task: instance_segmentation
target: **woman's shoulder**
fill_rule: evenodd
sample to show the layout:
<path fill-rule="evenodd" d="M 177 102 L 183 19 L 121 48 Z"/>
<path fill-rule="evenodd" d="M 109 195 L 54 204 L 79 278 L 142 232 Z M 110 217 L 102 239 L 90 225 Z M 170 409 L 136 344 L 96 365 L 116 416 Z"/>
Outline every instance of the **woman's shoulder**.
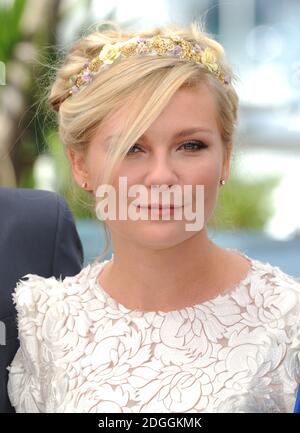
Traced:
<path fill-rule="evenodd" d="M 66 300 L 75 296 L 79 298 L 90 288 L 90 284 L 98 274 L 104 262 L 94 261 L 81 269 L 81 271 L 73 276 L 61 277 L 58 280 L 55 276 L 46 277 L 36 274 L 27 274 L 18 280 L 14 291 L 12 295 L 18 314 L 24 316 L 29 314 L 32 316 L 34 312 L 39 313 L 45 313 L 50 306 L 61 301 Z"/>
<path fill-rule="evenodd" d="M 287 289 L 292 291 L 296 294 L 300 294 L 300 278 L 290 274 L 282 270 L 279 266 L 271 264 L 267 261 L 260 260 L 256 259 L 251 259 L 252 263 L 252 270 L 253 268 L 252 278 L 263 279 L 275 288 Z"/>
<path fill-rule="evenodd" d="M 101 268 L 105 262 L 94 262 L 84 267 L 77 275 L 57 279 L 53 276 L 48 278 L 35 274 L 28 274 L 18 281 L 13 297 L 17 313 L 18 327 L 18 335 L 21 347 L 28 353 L 32 353 L 33 360 L 40 358 L 37 354 L 42 345 L 53 353 L 57 353 L 55 346 L 65 342 L 71 347 L 76 346 L 80 339 L 85 340 L 93 319 L 93 311 L 89 312 L 95 307 L 100 308 L 105 304 L 97 296 L 94 283 Z"/>
<path fill-rule="evenodd" d="M 20 342 L 20 347 L 8 369 L 9 373 L 8 390 L 10 401 L 19 412 L 45 412 L 44 400 L 55 381 L 61 382 L 61 367 L 57 364 L 49 373 L 49 360 L 57 362 L 68 354 L 68 349 L 83 347 L 85 343 L 90 323 L 82 310 L 82 305 L 91 297 L 89 293 L 90 282 L 103 264 L 95 262 L 86 266 L 76 275 L 58 279 L 53 276 L 48 278 L 35 274 L 27 274 L 18 281 L 13 295 L 13 299 L 16 306 L 18 321 L 18 334 Z M 56 400 L 51 397 L 49 404 L 57 404 Z"/>
<path fill-rule="evenodd" d="M 251 261 L 251 269 L 248 275 L 247 282 L 249 282 L 249 295 L 255 302 L 256 306 L 266 311 L 274 313 L 277 311 L 277 316 L 284 316 L 290 312 L 293 313 L 299 314 L 300 310 L 300 279 L 297 277 L 285 272 L 278 266 L 272 264 L 267 261 L 250 258 L 248 257 Z"/>

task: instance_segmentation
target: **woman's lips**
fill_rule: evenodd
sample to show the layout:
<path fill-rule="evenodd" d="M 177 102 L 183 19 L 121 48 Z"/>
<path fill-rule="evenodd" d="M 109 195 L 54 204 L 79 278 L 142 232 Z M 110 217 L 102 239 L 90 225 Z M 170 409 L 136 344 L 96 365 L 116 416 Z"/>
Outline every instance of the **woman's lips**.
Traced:
<path fill-rule="evenodd" d="M 148 214 L 161 216 L 166 215 L 173 216 L 177 211 L 178 213 L 178 209 L 182 208 L 182 206 L 167 205 L 150 205 L 148 206 L 137 206 L 137 207 L 141 212 L 145 212 Z"/>
<path fill-rule="evenodd" d="M 175 209 L 183 207 L 181 206 L 176 206 L 171 204 L 169 205 L 153 204 L 149 204 L 151 205 L 142 206 L 144 205 L 140 205 L 136 206 L 139 208 L 152 210 L 150 209 Z"/>

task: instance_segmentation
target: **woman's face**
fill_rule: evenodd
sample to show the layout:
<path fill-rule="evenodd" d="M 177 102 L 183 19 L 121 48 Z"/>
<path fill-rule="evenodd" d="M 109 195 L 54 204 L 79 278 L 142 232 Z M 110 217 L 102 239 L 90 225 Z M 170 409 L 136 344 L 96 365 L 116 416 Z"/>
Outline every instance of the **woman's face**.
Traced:
<path fill-rule="evenodd" d="M 119 177 L 126 177 L 128 190 L 132 185 L 141 185 L 147 190 L 149 203 L 151 203 L 151 185 L 179 185 L 183 192 L 184 185 L 192 185 L 192 210 L 200 209 L 196 204 L 196 185 L 204 185 L 204 224 L 205 226 L 215 207 L 221 179 L 227 179 L 228 175 L 230 155 L 226 154 L 217 124 L 217 117 L 214 95 L 206 85 L 202 84 L 195 88 L 182 88 L 175 93 L 164 110 L 132 148 L 121 163 L 111 184 L 115 189 L 118 204 L 119 184 Z M 161 216 L 152 221 L 150 212 L 148 220 L 133 220 L 129 218 L 122 220 L 105 220 L 111 232 L 113 240 L 116 235 L 125 242 L 134 242 L 145 247 L 157 249 L 167 248 L 178 244 L 195 235 L 196 231 L 186 231 L 186 224 L 192 222 L 184 217 L 178 221 L 171 215 L 169 220 L 163 220 Z M 96 195 L 97 181 L 104 168 L 105 146 L 110 135 L 121 133 L 118 129 L 122 123 L 122 117 L 126 115 L 129 106 L 125 106 L 105 121 L 91 141 L 85 161 L 89 184 Z M 127 197 L 127 205 L 136 200 L 137 197 Z M 194 128 L 195 132 L 183 132 Z M 143 211 L 148 213 L 147 209 Z"/>

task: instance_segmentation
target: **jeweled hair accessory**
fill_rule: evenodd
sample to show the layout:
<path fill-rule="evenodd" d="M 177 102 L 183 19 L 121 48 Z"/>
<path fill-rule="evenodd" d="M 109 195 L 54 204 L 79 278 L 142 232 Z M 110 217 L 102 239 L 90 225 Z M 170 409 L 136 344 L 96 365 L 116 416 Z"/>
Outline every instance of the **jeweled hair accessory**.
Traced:
<path fill-rule="evenodd" d="M 119 59 L 126 58 L 132 56 L 174 56 L 178 58 L 194 62 L 202 65 L 224 84 L 230 84 L 230 78 L 225 75 L 213 52 L 209 47 L 203 48 L 197 43 L 193 44 L 177 35 L 172 36 L 156 36 L 149 38 L 142 38 L 138 36 L 125 41 L 105 44 L 102 48 L 98 55 L 84 64 L 83 68 L 77 75 L 73 75 L 70 79 L 72 86 L 68 96 L 78 93 L 82 88 L 87 86 L 92 81 L 93 77 L 99 73 L 102 69 L 108 67 Z"/>

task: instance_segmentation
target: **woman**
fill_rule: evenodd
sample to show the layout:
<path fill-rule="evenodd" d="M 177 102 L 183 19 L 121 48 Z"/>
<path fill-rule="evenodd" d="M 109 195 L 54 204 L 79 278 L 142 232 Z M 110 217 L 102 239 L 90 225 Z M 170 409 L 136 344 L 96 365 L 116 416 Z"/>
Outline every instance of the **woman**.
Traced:
<path fill-rule="evenodd" d="M 238 104 L 238 98 L 232 83 L 234 76 L 225 59 L 223 48 L 193 23 L 188 29 L 172 25 L 137 34 L 120 30 L 91 33 L 75 44 L 58 73 L 49 97 L 50 104 L 58 113 L 59 132 L 70 162 L 75 181 L 95 197 L 97 216 L 102 219 L 112 242 L 113 254 L 111 260 L 96 261 L 83 269 L 78 275 L 60 280 L 32 275 L 17 284 L 14 297 L 18 311 L 21 348 L 11 365 L 8 388 L 11 402 L 19 412 L 293 412 L 299 378 L 300 318 L 300 283 L 277 268 L 250 258 L 241 252 L 219 247 L 208 238 L 206 227 L 216 205 L 219 189 L 228 179 Z M 132 211 L 134 206 L 150 219 L 114 218 L 111 209 L 104 219 L 103 197 L 98 190 L 101 185 L 111 185 L 116 193 L 115 202 L 118 211 L 123 204 Z M 183 190 L 188 184 L 192 187 L 184 202 L 174 198 L 166 204 L 170 219 L 163 219 L 162 200 L 152 199 L 158 185 L 167 194 L 175 185 Z M 141 186 L 146 192 L 139 202 L 129 194 L 119 202 L 122 193 L 119 179 L 126 179 L 128 187 Z M 203 210 L 203 223 L 199 229 L 186 230 L 187 219 L 195 208 Z M 202 206 L 198 207 L 201 197 L 195 192 L 197 186 L 204 186 Z M 190 212 L 176 220 L 175 213 L 189 208 Z"/>

